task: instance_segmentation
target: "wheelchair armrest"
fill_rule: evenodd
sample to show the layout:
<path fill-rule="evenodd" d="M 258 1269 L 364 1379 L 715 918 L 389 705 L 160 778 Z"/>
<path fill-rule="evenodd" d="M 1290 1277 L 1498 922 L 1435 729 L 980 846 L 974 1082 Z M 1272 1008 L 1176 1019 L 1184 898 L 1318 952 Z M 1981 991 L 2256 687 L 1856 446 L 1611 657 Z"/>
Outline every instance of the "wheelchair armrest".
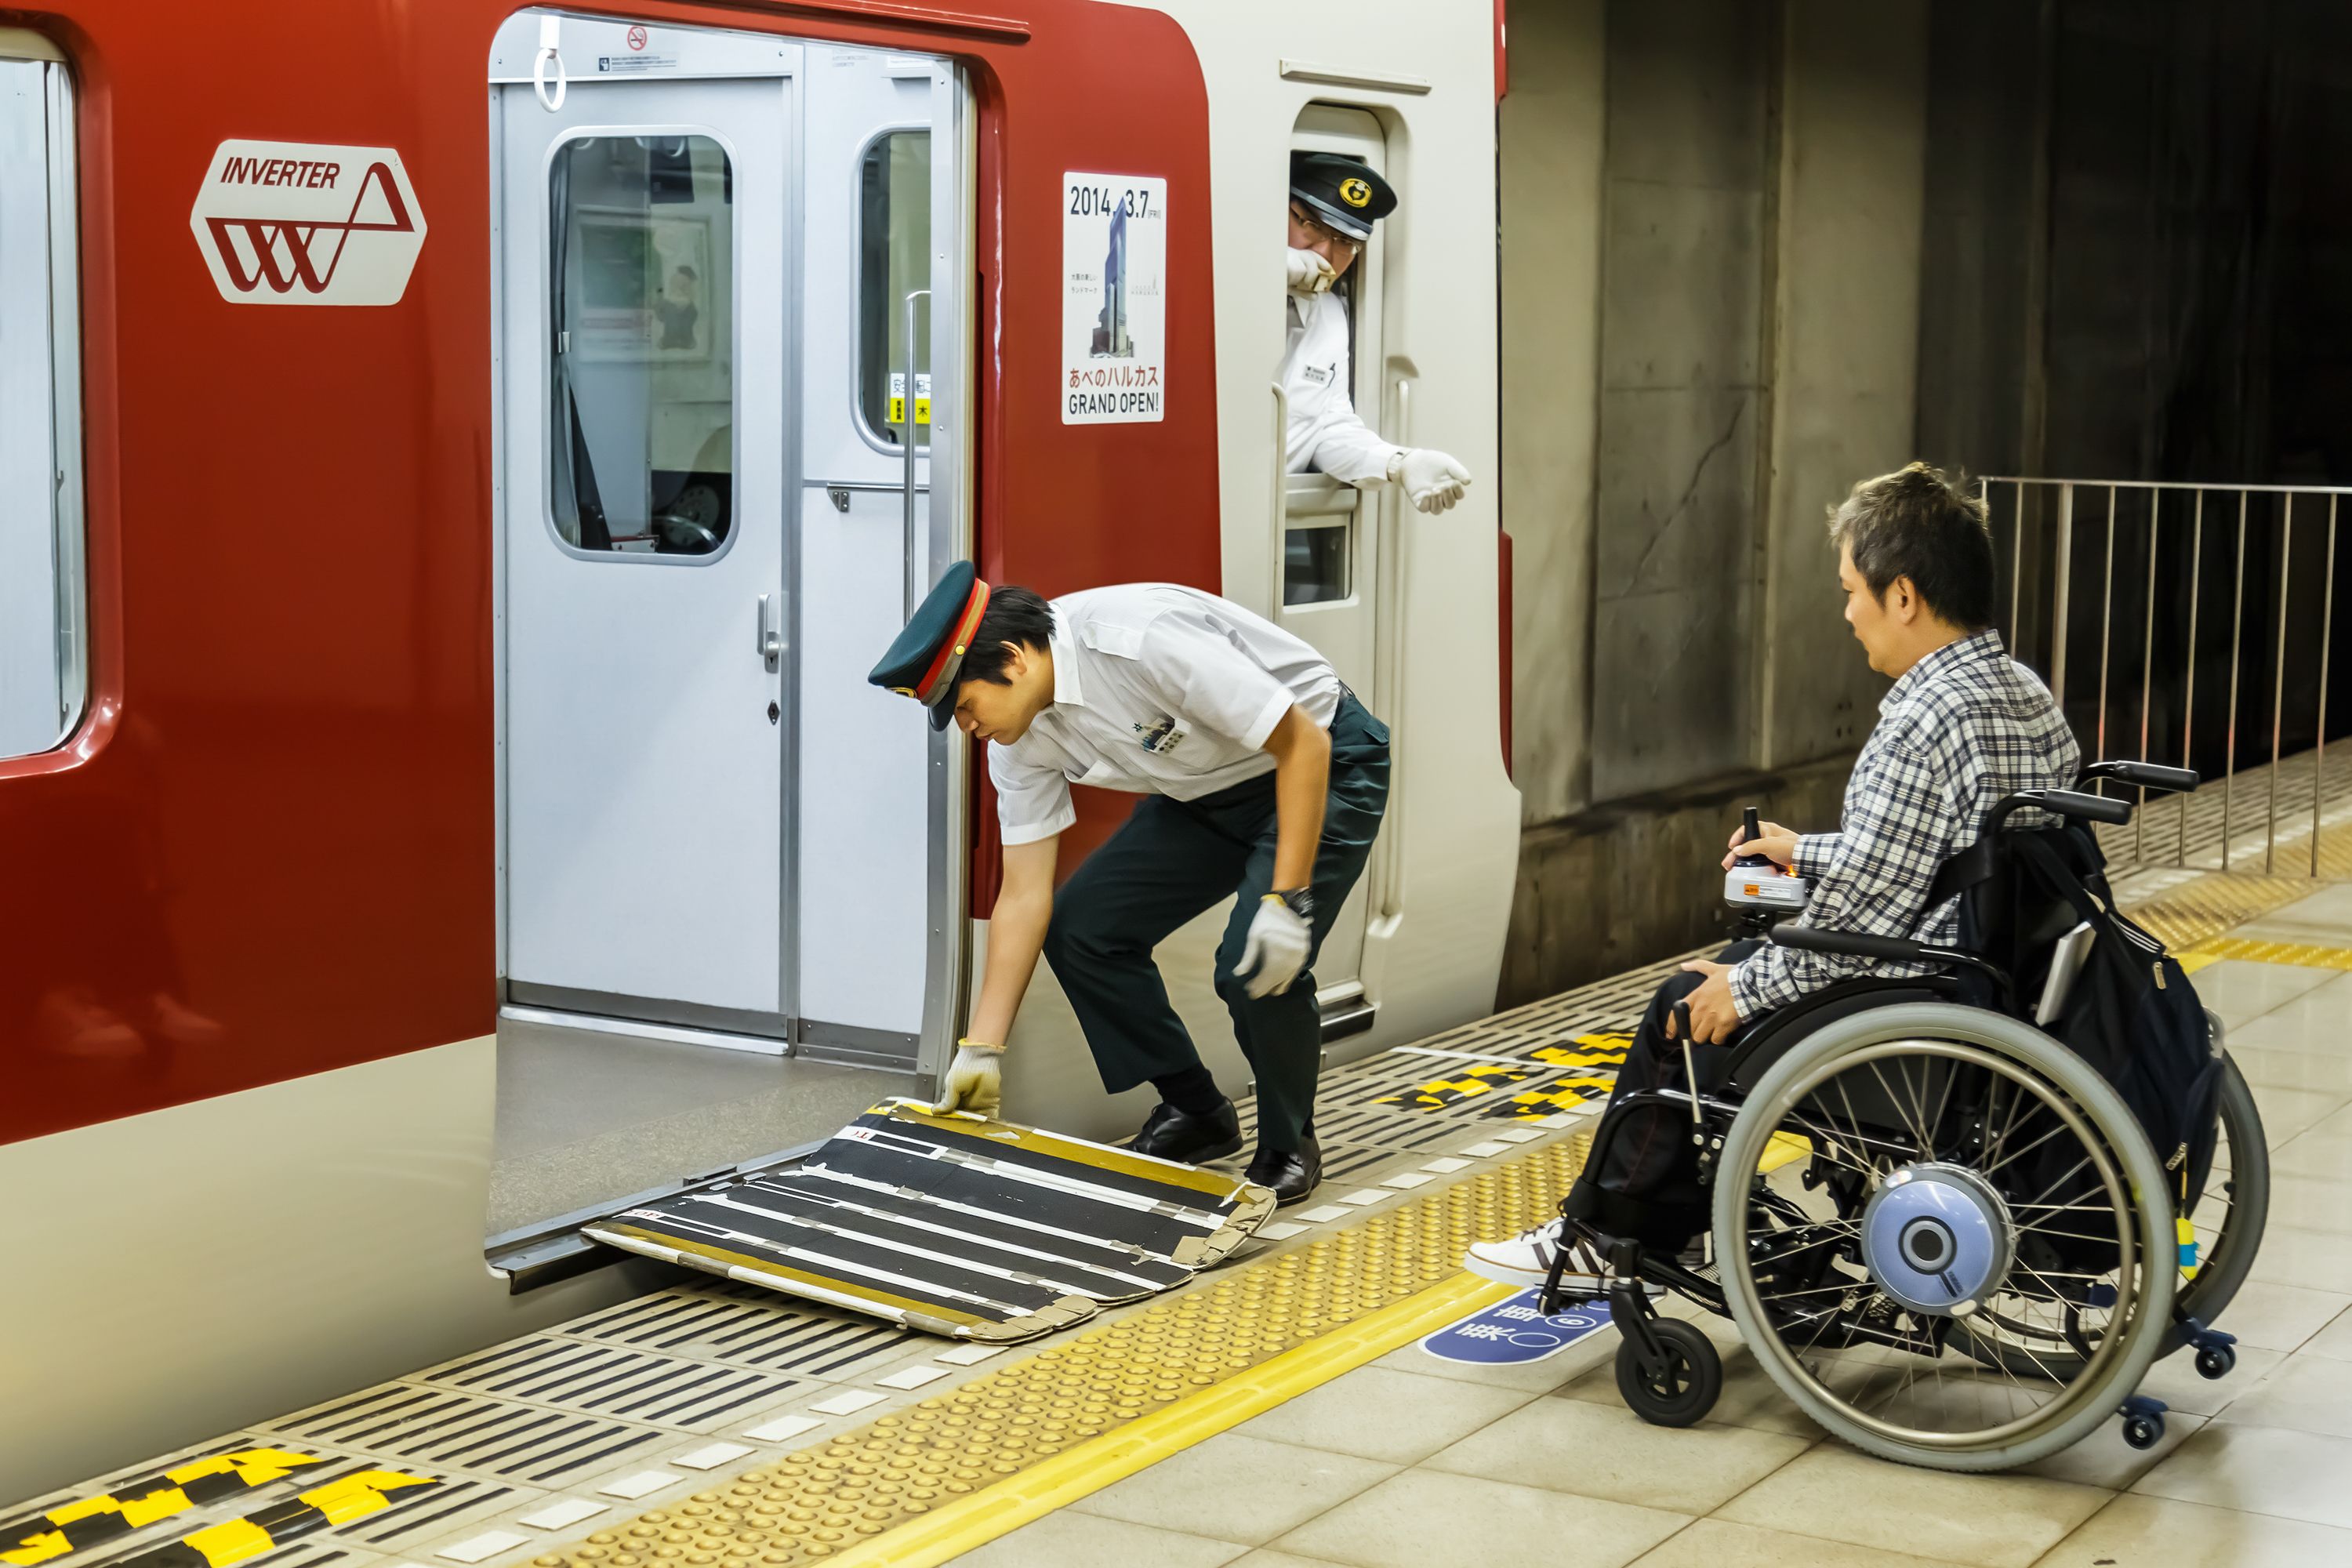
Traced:
<path fill-rule="evenodd" d="M 1784 923 L 1772 929 L 1769 939 L 1774 944 L 1797 950 L 1874 958 L 1895 962 L 1927 962 L 1928 947 L 1917 942 L 1873 934 L 1831 931 Z"/>
<path fill-rule="evenodd" d="M 1952 965 L 1972 970 L 1987 977 L 1995 986 L 2005 1011 L 2014 1012 L 2013 984 L 2007 973 L 1980 955 L 1960 949 L 1868 933 L 1830 931 L 1787 923 L 1773 927 L 1769 939 L 1776 945 L 1797 950 L 1878 959 L 1889 962 Z"/>

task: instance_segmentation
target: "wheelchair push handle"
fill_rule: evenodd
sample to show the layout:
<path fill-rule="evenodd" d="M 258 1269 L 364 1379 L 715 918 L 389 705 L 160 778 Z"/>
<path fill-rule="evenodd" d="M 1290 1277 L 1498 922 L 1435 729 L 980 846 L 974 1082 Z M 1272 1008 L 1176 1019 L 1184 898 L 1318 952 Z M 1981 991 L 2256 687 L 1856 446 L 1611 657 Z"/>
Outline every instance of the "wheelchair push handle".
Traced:
<path fill-rule="evenodd" d="M 2101 761 L 2084 767 L 2076 780 L 2079 786 L 2104 780 L 2140 788 L 2172 793 L 2193 793 L 2201 783 L 2201 775 L 2193 769 L 2168 766 L 2142 761 Z"/>
<path fill-rule="evenodd" d="M 2132 802 L 2117 797 L 2102 796 L 2074 790 L 2038 789 L 2019 792 L 2001 798 L 1990 811 L 1985 831 L 1986 837 L 2003 829 L 2009 816 L 2018 810 L 2030 808 L 2042 810 L 2066 818 L 2121 826 L 2131 822 L 2135 808 Z"/>

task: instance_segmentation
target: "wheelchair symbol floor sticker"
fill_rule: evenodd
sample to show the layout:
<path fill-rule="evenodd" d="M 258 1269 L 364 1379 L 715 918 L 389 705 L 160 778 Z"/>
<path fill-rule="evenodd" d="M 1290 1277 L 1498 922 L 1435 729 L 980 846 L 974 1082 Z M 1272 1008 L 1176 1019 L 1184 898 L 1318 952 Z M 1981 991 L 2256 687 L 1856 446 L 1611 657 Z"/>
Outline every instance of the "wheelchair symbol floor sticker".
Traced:
<path fill-rule="evenodd" d="M 1538 1362 L 1558 1353 L 1582 1339 L 1612 1324 L 1611 1310 L 1602 1300 L 1580 1304 L 1547 1317 L 1539 1307 L 1540 1289 L 1530 1288 L 1426 1336 L 1420 1342 L 1423 1351 L 1439 1359 L 1475 1364 L 1503 1364 Z"/>

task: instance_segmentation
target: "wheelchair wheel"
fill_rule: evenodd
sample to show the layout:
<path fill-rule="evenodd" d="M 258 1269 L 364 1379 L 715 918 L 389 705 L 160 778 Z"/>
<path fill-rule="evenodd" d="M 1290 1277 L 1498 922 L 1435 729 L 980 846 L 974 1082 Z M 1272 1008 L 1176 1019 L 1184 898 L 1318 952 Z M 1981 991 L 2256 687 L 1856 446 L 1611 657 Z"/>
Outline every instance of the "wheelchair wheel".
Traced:
<path fill-rule="evenodd" d="M 1630 1336 L 1622 1340 L 1615 1356 L 1614 1371 L 1617 1385 L 1629 1408 L 1648 1424 L 1671 1427 L 1686 1427 L 1704 1418 L 1720 1396 L 1723 1371 L 1720 1355 L 1703 1331 L 1679 1319 L 1654 1318 L 1650 1326 L 1668 1354 L 1669 1365 L 1655 1375 L 1643 1367 L 1638 1349 Z"/>
<path fill-rule="evenodd" d="M 2200 1243 L 2195 1267 L 2182 1269 L 2176 1283 L 2176 1305 L 2159 1356 L 2167 1355 L 2187 1344 L 2186 1319 L 2213 1327 L 2247 1278 L 2265 1231 L 2271 1177 L 2266 1138 L 2252 1092 L 2235 1063 L 2225 1057 L 2216 1094 L 2220 1133 L 2213 1166 L 2190 1212 Z M 1968 1352 L 1989 1365 L 2000 1365 L 2021 1376 L 2038 1376 L 2052 1369 L 2073 1370 L 2083 1358 L 2063 1331 L 2038 1331 L 2031 1324 L 1983 1315 L 1966 1324 Z M 2218 1355 L 2200 1363 L 2200 1372 L 2210 1377 L 2228 1374 Z"/>
<path fill-rule="evenodd" d="M 1832 1434 L 1880 1458 L 1949 1470 L 1993 1470 L 2029 1462 L 2065 1447 L 2113 1416 L 2164 1345 L 2173 1304 L 2175 1244 L 2168 1205 L 2136 1204 L 2134 1194 L 2162 1192 L 2166 1174 L 2134 1117 L 2108 1085 L 2064 1047 L 2025 1024 L 1992 1012 L 1940 1003 L 1906 1003 L 1839 1019 L 1792 1045 L 1746 1096 L 1722 1152 L 1715 1184 L 1714 1229 L 1727 1305 L 1760 1364 L 1791 1399 Z M 2017 1323 L 2019 1363 L 1974 1364 L 1972 1323 Z M 1805 1141 L 1803 1158 L 1765 1174 L 1775 1135 Z"/>

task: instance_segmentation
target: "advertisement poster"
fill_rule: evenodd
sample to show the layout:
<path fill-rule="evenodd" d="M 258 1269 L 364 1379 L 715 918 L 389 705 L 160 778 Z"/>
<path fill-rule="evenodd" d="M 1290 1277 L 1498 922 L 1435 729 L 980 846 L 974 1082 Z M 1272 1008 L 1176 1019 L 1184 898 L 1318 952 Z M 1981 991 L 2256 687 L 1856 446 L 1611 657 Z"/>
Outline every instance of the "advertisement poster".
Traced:
<path fill-rule="evenodd" d="M 1166 357 L 1165 287 L 1166 239 L 1166 181 L 1157 178 L 1074 173 L 1066 175 L 1061 197 L 1065 205 L 1063 424 L 1158 422 L 1164 418 Z"/>

